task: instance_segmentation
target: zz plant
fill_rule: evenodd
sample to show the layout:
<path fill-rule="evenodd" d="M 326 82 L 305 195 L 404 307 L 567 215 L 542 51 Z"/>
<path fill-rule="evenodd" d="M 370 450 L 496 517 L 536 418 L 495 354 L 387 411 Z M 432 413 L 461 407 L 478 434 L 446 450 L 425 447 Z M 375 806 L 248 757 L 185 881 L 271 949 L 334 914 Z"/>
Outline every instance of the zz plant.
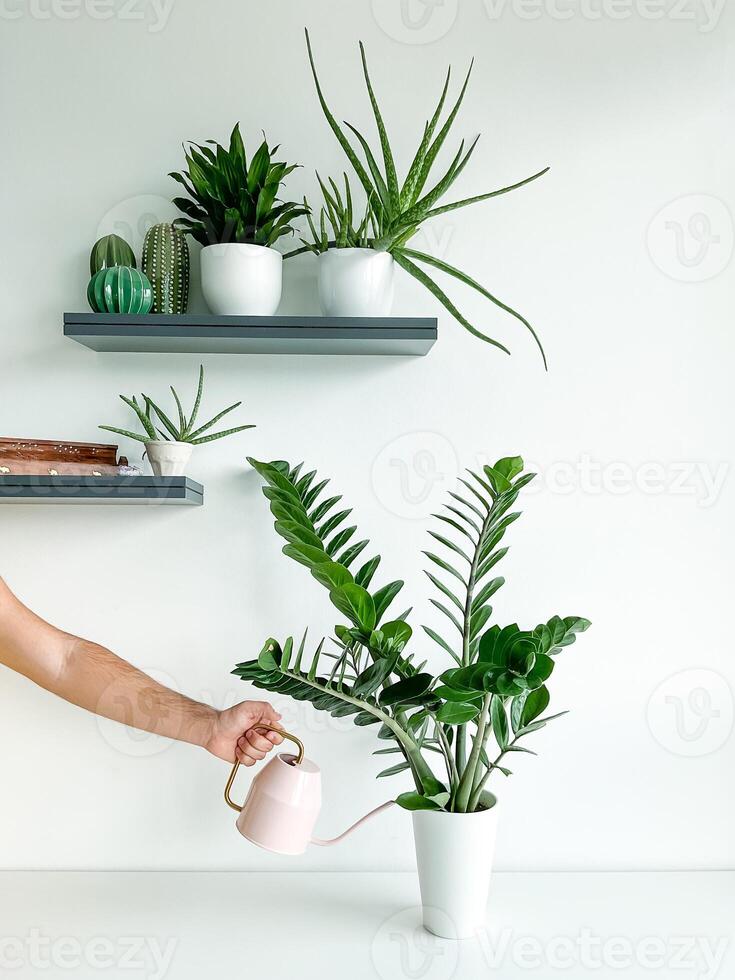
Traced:
<path fill-rule="evenodd" d="M 326 651 L 324 638 L 306 660 L 306 632 L 301 641 L 268 639 L 257 659 L 237 665 L 233 673 L 263 689 L 304 700 L 336 717 L 352 715 L 357 726 L 379 724 L 378 737 L 395 743 L 375 753 L 400 755 L 400 760 L 379 774 L 384 777 L 409 770 L 415 787 L 396 798 L 404 808 L 472 812 L 493 806 L 496 798 L 485 788 L 493 773 L 511 774 L 503 763 L 509 754 L 531 751 L 519 743 L 558 715 L 546 715 L 550 699 L 548 685 L 557 655 L 591 624 L 584 618 L 556 616 L 533 628 L 488 626 L 493 611 L 489 601 L 505 581 L 493 572 L 508 549 L 499 546 L 508 528 L 520 515 L 512 509 L 521 490 L 534 476 L 523 472 L 523 460 L 514 456 L 461 478 L 462 493 L 451 492 L 431 538 L 441 547 L 424 553 L 432 568 L 425 573 L 438 593 L 431 601 L 453 628 L 450 640 L 425 625 L 423 631 L 451 661 L 451 666 L 437 677 L 407 649 L 412 636 L 408 610 L 389 620 L 387 611 L 405 584 L 400 580 L 373 587 L 381 556 L 357 563 L 370 542 L 355 539 L 356 527 L 347 522 L 352 510 L 341 508 L 341 496 L 324 493 L 329 481 L 282 461 L 249 461 L 264 480 L 276 531 L 287 541 L 282 552 L 307 567 L 347 622 L 335 626 L 335 651 Z M 440 778 L 429 764 L 431 754 L 444 765 Z"/>
<path fill-rule="evenodd" d="M 265 138 L 248 163 L 239 125 L 235 124 L 227 149 L 210 139 L 206 145 L 192 144 L 185 152 L 187 170 L 182 173 L 175 172 L 168 174 L 185 188 L 190 198 L 175 198 L 173 202 L 186 216 L 174 222 L 203 246 L 230 242 L 272 246 L 280 238 L 293 232 L 292 221 L 307 212 L 296 203 L 279 201 L 278 194 L 285 179 L 297 166 L 273 160 L 280 147 L 269 147 Z"/>
<path fill-rule="evenodd" d="M 427 266 L 458 280 L 522 323 L 531 332 L 546 365 L 546 357 L 539 338 L 528 320 L 463 271 L 436 257 L 410 247 L 409 243 L 424 223 L 436 217 L 510 192 L 534 181 L 548 172 L 549 167 L 506 187 L 448 203 L 440 203 L 470 161 L 479 139 L 479 135 L 467 147 L 462 140 L 447 170 L 434 183 L 430 180 L 438 157 L 463 102 L 472 70 L 470 66 L 456 100 L 442 121 L 451 75 L 451 67 L 447 72 L 439 101 L 431 117 L 425 124 L 421 140 L 404 178 L 400 179 L 391 144 L 369 73 L 364 46 L 360 43 L 363 75 L 378 134 L 380 151 L 376 154 L 363 134 L 348 121 L 344 125 L 353 137 L 353 142 L 337 120 L 326 101 L 316 70 L 308 30 L 306 38 L 309 59 L 319 102 L 328 123 L 349 161 L 366 195 L 369 208 L 373 211 L 376 224 L 370 247 L 389 252 L 398 265 L 429 290 L 458 322 L 474 335 L 509 354 L 508 348 L 475 327 L 460 311 L 423 267 Z M 306 246 L 289 254 L 307 250 Z"/>

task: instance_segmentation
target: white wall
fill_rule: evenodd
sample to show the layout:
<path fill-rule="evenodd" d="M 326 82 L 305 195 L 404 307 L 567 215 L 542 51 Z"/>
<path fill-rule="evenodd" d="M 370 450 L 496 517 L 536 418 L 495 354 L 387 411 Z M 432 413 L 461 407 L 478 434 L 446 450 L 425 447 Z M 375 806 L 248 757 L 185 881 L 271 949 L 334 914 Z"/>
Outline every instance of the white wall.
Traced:
<path fill-rule="evenodd" d="M 513 532 L 497 615 L 531 625 L 556 613 L 588 615 L 595 627 L 561 662 L 554 677 L 553 706 L 573 713 L 535 738 L 540 758 L 523 757 L 498 790 L 503 817 L 498 859 L 501 868 L 711 868 L 733 864 L 732 642 L 729 625 L 732 560 L 732 235 L 734 11 L 635 0 L 542 5 L 449 0 L 407 27 L 389 1 L 300 3 L 175 0 L 166 17 L 148 4 L 103 6 L 37 0 L 34 8 L 5 1 L 0 16 L 4 97 L 0 431 L 7 435 L 96 440 L 98 423 L 127 421 L 117 393 L 193 386 L 197 357 L 95 354 L 62 339 L 61 312 L 84 309 L 88 249 L 100 232 L 167 212 L 182 139 L 224 138 L 238 118 L 251 145 L 264 127 L 303 168 L 290 185 L 295 196 L 314 188 L 313 169 L 339 174 L 345 165 L 315 102 L 301 30 L 308 19 L 324 84 L 339 115 L 369 127 L 356 43 L 365 40 L 400 162 L 405 168 L 449 61 L 459 74 L 473 54 L 477 67 L 454 137 L 484 134 L 460 191 L 475 194 L 552 165 L 551 175 L 515 194 L 437 222 L 422 243 L 475 275 L 533 319 L 552 363 L 548 376 L 523 329 L 466 291 L 452 289 L 462 308 L 514 349 L 510 359 L 470 338 L 409 280 L 399 280 L 397 313 L 440 315 L 440 340 L 426 359 L 205 357 L 211 408 L 242 398 L 256 430 L 198 452 L 192 473 L 206 484 L 205 508 L 1 507 L 1 572 L 19 595 L 48 620 L 101 642 L 190 694 L 222 705 L 253 694 L 228 674 L 234 663 L 255 655 L 266 635 L 329 628 L 334 621 L 326 595 L 300 567 L 282 558 L 264 498 L 243 457 L 305 459 L 334 479 L 384 558 L 383 575 L 404 576 L 417 621 L 431 622 L 421 549 L 427 545 L 425 516 L 459 469 L 520 452 L 542 473 Z M 340 847 L 287 862 L 239 840 L 220 796 L 228 768 L 195 749 L 143 738 L 95 720 L 4 671 L 0 676 L 0 866 L 11 868 L 407 868 L 413 862 L 409 817 L 396 811 Z M 375 781 L 374 734 L 282 702 L 285 721 L 302 733 L 324 772 L 326 804 L 319 831 L 327 836 L 402 786 Z M 287 266 L 284 312 L 317 312 L 311 259 Z M 433 463 L 439 479 L 427 484 L 412 468 L 421 453 Z"/>

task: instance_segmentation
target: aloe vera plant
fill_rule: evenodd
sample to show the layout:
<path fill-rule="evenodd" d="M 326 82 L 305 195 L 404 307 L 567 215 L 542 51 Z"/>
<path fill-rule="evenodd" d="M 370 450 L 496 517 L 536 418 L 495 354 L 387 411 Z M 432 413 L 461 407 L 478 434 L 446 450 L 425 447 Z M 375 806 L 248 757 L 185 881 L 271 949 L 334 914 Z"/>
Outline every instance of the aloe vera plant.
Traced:
<path fill-rule="evenodd" d="M 279 146 L 269 147 L 265 138 L 248 163 L 244 144 L 238 123 L 232 131 L 228 149 L 210 139 L 205 145 L 191 144 L 185 151 L 187 169 L 184 173 L 173 172 L 168 175 L 185 188 L 190 198 L 177 197 L 172 202 L 187 216 L 174 222 L 203 246 L 219 243 L 244 243 L 271 246 L 280 238 L 293 232 L 292 221 L 306 212 L 297 203 L 281 201 L 277 196 L 285 179 L 297 166 L 274 160 Z"/>
<path fill-rule="evenodd" d="M 369 248 L 376 232 L 375 216 L 369 200 L 366 205 L 360 223 L 355 228 L 353 198 L 348 176 L 345 172 L 343 195 L 333 178 L 328 178 L 328 188 L 317 172 L 317 179 L 321 189 L 324 203 L 315 222 L 312 216 L 312 210 L 305 197 L 304 205 L 312 240 L 301 239 L 304 249 L 295 250 L 299 252 L 307 250 L 315 254 L 321 254 L 331 248 Z"/>
<path fill-rule="evenodd" d="M 204 424 L 196 424 L 202 399 L 204 384 L 204 368 L 200 365 L 197 392 L 191 414 L 187 417 L 183 410 L 181 399 L 173 386 L 169 386 L 175 402 L 177 416 L 175 422 L 147 394 L 141 394 L 142 404 L 133 396 L 120 395 L 121 400 L 134 411 L 143 429 L 142 433 L 107 425 L 100 425 L 99 428 L 145 443 L 159 440 L 181 442 L 198 445 L 214 441 L 247 429 L 254 428 L 250 424 L 212 433 L 208 431 L 226 415 L 240 406 L 243 402 L 237 402 L 221 411 Z"/>
<path fill-rule="evenodd" d="M 307 51 L 319 102 L 327 120 L 363 188 L 376 220 L 376 230 L 369 247 L 390 252 L 397 264 L 429 290 L 458 322 L 474 335 L 509 354 L 508 348 L 473 325 L 425 270 L 426 266 L 455 278 L 522 323 L 531 333 L 547 367 L 546 356 L 540 340 L 528 320 L 463 271 L 438 258 L 412 248 L 408 244 L 425 222 L 440 215 L 511 192 L 534 181 L 549 171 L 548 167 L 524 179 L 502 188 L 445 204 L 439 203 L 461 174 L 474 153 L 479 136 L 466 147 L 463 139 L 445 173 L 431 186 L 429 180 L 441 149 L 461 107 L 472 71 L 471 63 L 456 100 L 441 123 L 451 77 L 451 67 L 447 72 L 439 101 L 432 116 L 425 124 L 421 140 L 404 179 L 400 180 L 389 137 L 369 73 L 364 45 L 359 44 L 364 78 L 379 137 L 382 168 L 368 141 L 356 127 L 347 121 L 345 125 L 358 145 L 354 146 L 328 105 L 317 74 L 309 34 L 306 30 Z M 310 247 L 306 245 L 288 254 L 293 255 Z"/>
<path fill-rule="evenodd" d="M 407 647 L 413 636 L 408 610 L 388 619 L 388 611 L 405 584 L 395 580 L 375 588 L 373 583 L 381 558 L 377 555 L 357 563 L 370 542 L 356 539 L 356 526 L 347 523 L 352 510 L 341 507 L 341 496 L 325 490 L 329 482 L 284 461 L 249 461 L 263 479 L 276 530 L 286 541 L 283 553 L 307 567 L 346 622 L 335 627 L 334 649 L 325 649 L 325 638 L 306 659 L 306 632 L 297 646 L 292 636 L 281 642 L 269 637 L 257 659 L 238 664 L 233 673 L 258 687 L 306 701 L 336 717 L 351 716 L 357 726 L 379 725 L 378 738 L 394 743 L 375 754 L 396 756 L 398 761 L 381 772 L 380 778 L 410 771 L 415 789 L 399 794 L 396 801 L 406 808 L 472 812 L 492 806 L 496 800 L 486 787 L 492 775 L 511 775 L 504 762 L 510 754 L 531 751 L 519 743 L 558 715 L 546 715 L 550 699 L 548 685 L 557 655 L 591 625 L 585 618 L 556 616 L 532 628 L 488 626 L 494 611 L 489 601 L 505 581 L 493 572 L 508 549 L 499 546 L 507 530 L 520 514 L 511 510 L 522 488 L 532 479 L 519 457 L 502 459 L 478 473 L 469 471 L 437 517 L 441 529 L 429 532 L 440 548 L 424 552 L 431 567 L 426 573 L 438 596 L 430 601 L 447 619 L 453 631 L 449 640 L 425 625 L 423 634 L 441 649 L 451 665 L 437 677 Z M 438 776 L 428 759 L 435 759 L 442 768 Z"/>

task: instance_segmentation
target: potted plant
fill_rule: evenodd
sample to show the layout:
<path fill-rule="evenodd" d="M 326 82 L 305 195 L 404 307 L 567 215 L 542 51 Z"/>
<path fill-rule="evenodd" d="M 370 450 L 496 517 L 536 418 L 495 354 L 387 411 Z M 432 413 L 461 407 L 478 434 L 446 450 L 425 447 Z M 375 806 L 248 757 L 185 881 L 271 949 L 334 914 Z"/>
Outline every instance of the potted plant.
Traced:
<path fill-rule="evenodd" d="M 439 548 L 424 552 L 431 567 L 425 572 L 438 594 L 430 601 L 449 622 L 452 633 L 449 639 L 426 625 L 422 629 L 448 659 L 449 667 L 437 676 L 407 648 L 413 632 L 406 611 L 389 619 L 387 613 L 405 583 L 396 580 L 376 588 L 372 585 L 381 557 L 358 563 L 369 542 L 356 539 L 356 526 L 346 524 L 351 511 L 338 506 L 342 497 L 323 493 L 327 482 L 286 463 L 249 460 L 264 480 L 277 531 L 287 542 L 282 552 L 306 566 L 347 622 L 335 627 L 335 651 L 325 651 L 323 639 L 305 662 L 305 634 L 296 650 L 293 638 L 267 640 L 258 659 L 237 665 L 234 673 L 261 688 L 312 702 L 316 708 L 340 717 L 352 715 L 356 725 L 378 725 L 378 738 L 389 743 L 376 754 L 396 756 L 398 762 L 379 773 L 380 778 L 408 772 L 414 788 L 398 795 L 396 802 L 412 813 L 426 928 L 438 935 L 466 938 L 484 923 L 496 819 L 495 796 L 487 789 L 490 779 L 510 773 L 505 764 L 507 755 L 530 751 L 521 742 L 559 715 L 546 715 L 550 698 L 548 684 L 558 654 L 591 624 L 584 618 L 555 616 L 533 628 L 489 626 L 493 611 L 490 600 L 504 582 L 494 571 L 508 549 L 500 546 L 507 529 L 520 515 L 512 509 L 522 488 L 533 478 L 519 457 L 505 458 L 460 480 L 460 492 L 450 493 L 437 529 L 429 532 Z"/>
<path fill-rule="evenodd" d="M 304 248 L 295 252 L 307 250 L 318 256 L 318 289 L 322 312 L 328 316 L 351 317 L 389 316 L 392 308 L 394 293 L 394 260 L 388 251 L 373 249 L 372 244 L 378 231 L 375 215 L 369 199 L 359 223 L 355 228 L 353 216 L 353 196 L 347 174 L 343 174 L 344 188 L 342 194 L 334 179 L 328 178 L 328 188 L 317 174 L 324 202 L 317 220 L 318 226 L 312 218 L 312 209 L 304 199 L 311 239 L 301 239 Z"/>
<path fill-rule="evenodd" d="M 255 426 L 243 425 L 213 433 L 208 431 L 226 415 L 243 404 L 239 401 L 219 412 L 206 423 L 195 426 L 202 398 L 204 383 L 204 369 L 200 364 L 198 388 L 192 411 L 188 417 L 184 414 L 181 401 L 175 389 L 170 387 L 175 403 L 178 421 L 173 421 L 148 395 L 142 394 L 143 404 L 139 403 L 135 395 L 131 397 L 119 396 L 135 413 L 143 428 L 141 433 L 107 425 L 99 425 L 100 428 L 144 443 L 147 456 L 155 476 L 184 476 L 194 446 L 211 442 Z"/>
<path fill-rule="evenodd" d="M 211 146 L 194 144 L 185 150 L 186 172 L 169 174 L 187 190 L 189 198 L 174 198 L 174 204 L 187 216 L 174 222 L 203 246 L 201 254 L 202 291 L 210 310 L 216 314 L 274 315 L 280 301 L 282 276 L 282 255 L 273 246 L 282 236 L 293 233 L 291 222 L 305 212 L 298 204 L 280 201 L 278 194 L 285 179 L 296 167 L 273 159 L 279 147 L 269 148 L 265 138 L 248 164 L 238 123 L 233 129 L 227 149 L 210 139 Z"/>
<path fill-rule="evenodd" d="M 404 179 L 400 181 L 382 114 L 370 79 L 364 47 L 360 44 L 363 74 L 379 137 L 380 153 L 374 153 L 365 137 L 350 123 L 344 124 L 358 142 L 355 148 L 327 104 L 317 75 L 308 32 L 306 36 L 308 55 L 319 101 L 325 116 L 363 188 L 369 205 L 374 213 L 375 227 L 367 248 L 388 256 L 381 261 L 392 266 L 394 262 L 427 288 L 458 321 L 474 335 L 508 353 L 507 347 L 478 329 L 464 317 L 446 294 L 421 266 L 426 266 L 451 276 L 478 292 L 492 303 L 518 320 L 531 332 L 546 364 L 543 348 L 531 324 L 521 315 L 464 272 L 438 258 L 412 248 L 408 244 L 425 222 L 440 215 L 508 193 L 541 177 L 549 168 L 503 188 L 444 204 L 440 203 L 469 162 L 480 137 L 475 138 L 466 149 L 463 140 L 448 169 L 433 185 L 428 184 L 434 165 L 463 101 L 472 69 L 471 64 L 457 98 L 444 122 L 440 125 L 449 86 L 451 68 L 447 73 L 438 104 L 430 120 L 425 124 L 421 141 Z M 355 265 L 360 262 L 369 267 L 371 256 L 356 254 L 350 262 L 343 253 L 339 260 L 346 276 L 355 277 Z M 306 250 L 305 246 L 289 253 L 287 257 Z M 382 157 L 382 169 L 377 157 Z"/>

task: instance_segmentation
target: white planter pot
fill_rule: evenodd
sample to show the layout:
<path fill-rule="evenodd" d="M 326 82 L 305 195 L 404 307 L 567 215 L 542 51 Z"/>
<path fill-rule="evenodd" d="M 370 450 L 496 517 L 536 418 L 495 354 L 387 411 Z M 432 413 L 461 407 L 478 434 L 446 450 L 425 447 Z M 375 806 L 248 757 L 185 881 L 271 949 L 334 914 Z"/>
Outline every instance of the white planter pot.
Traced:
<path fill-rule="evenodd" d="M 471 938 L 486 927 L 486 912 L 497 825 L 497 806 L 487 810 L 468 814 L 437 811 L 414 811 L 412 815 L 417 862 L 423 910 L 423 924 L 425 929 L 438 936 L 451 939 Z"/>
<path fill-rule="evenodd" d="M 320 302 L 324 316 L 365 317 L 389 316 L 392 310 L 394 291 L 394 260 L 390 254 L 363 248 L 332 248 L 318 256 L 318 282 Z"/>
<path fill-rule="evenodd" d="M 193 448 L 192 444 L 174 441 L 151 441 L 145 443 L 146 454 L 155 476 L 183 476 L 192 453 Z"/>
<path fill-rule="evenodd" d="M 201 269 L 202 291 L 206 302 L 211 312 L 218 315 L 243 315 L 266 316 L 274 315 L 280 302 L 282 286 L 282 254 L 273 248 L 250 244 L 228 243 L 207 246 L 201 250 Z"/>

